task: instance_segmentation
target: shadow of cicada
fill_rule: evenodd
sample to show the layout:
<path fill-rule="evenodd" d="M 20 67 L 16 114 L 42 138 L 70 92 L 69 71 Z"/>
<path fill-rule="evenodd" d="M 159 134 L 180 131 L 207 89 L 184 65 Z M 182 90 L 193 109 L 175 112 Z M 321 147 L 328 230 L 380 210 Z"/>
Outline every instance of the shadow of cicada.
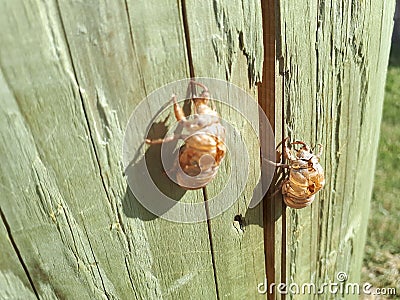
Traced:
<path fill-rule="evenodd" d="M 163 164 L 161 156 L 161 151 L 162 147 L 168 147 L 163 151 L 171 151 L 173 158 L 178 156 L 177 142 L 155 145 L 150 145 L 145 152 L 144 156 L 137 160 L 142 150 L 143 145 L 138 151 L 134 158 L 125 171 L 128 182 L 135 182 L 134 186 L 141 188 L 132 192 L 129 186 L 127 187 L 123 203 L 123 211 L 129 217 L 138 217 L 143 220 L 150 220 L 158 217 L 149 212 L 148 207 L 144 208 L 142 204 L 136 199 L 135 195 L 139 197 L 147 203 L 151 203 L 157 206 L 157 211 L 159 215 L 165 213 L 174 205 L 170 202 L 160 201 L 159 197 L 160 193 L 171 199 L 178 201 L 183 197 L 186 191 L 173 181 L 166 173 L 166 169 L 172 167 L 173 161 L 167 161 Z M 163 121 L 152 123 L 146 138 L 164 138 L 168 131 L 166 124 L 169 117 L 168 115 Z M 151 183 L 149 179 L 145 172 L 150 175 Z"/>

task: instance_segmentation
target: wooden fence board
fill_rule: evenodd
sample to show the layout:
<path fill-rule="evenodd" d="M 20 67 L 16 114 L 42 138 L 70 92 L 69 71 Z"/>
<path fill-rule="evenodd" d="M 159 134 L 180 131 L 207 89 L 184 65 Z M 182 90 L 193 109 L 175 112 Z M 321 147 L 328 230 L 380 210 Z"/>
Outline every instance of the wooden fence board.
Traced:
<path fill-rule="evenodd" d="M 240 1 L 218 1 L 209 3 L 193 2 L 188 2 L 189 33 L 193 59 L 194 75 L 200 77 L 212 77 L 228 81 L 240 87 L 256 99 L 256 91 L 255 84 L 260 78 L 263 59 L 260 44 L 262 34 L 261 27 L 261 16 L 260 3 L 253 1 L 247 1 L 244 6 Z M 216 218 L 211 220 L 211 229 L 216 277 L 220 298 L 234 299 L 243 298 L 255 298 L 259 296 L 257 289 L 258 283 L 263 282 L 265 275 L 263 244 L 262 211 L 260 206 L 249 212 L 246 212 L 256 185 L 260 179 L 259 166 L 259 147 L 256 134 L 259 132 L 252 133 L 247 121 L 226 105 L 221 105 L 219 111 L 221 117 L 232 123 L 241 133 L 245 141 L 245 147 L 239 152 L 244 154 L 248 151 L 250 159 L 250 170 L 247 180 L 248 184 L 236 203 L 228 210 Z M 235 168 L 237 159 L 242 161 L 243 157 L 231 158 L 231 174 L 222 173 L 207 188 L 209 198 L 218 193 L 228 180 L 228 176 L 242 176 L 243 169 Z M 258 120 L 258 111 L 243 99 L 241 108 L 241 112 L 249 115 L 251 120 Z M 242 231 L 234 220 L 235 216 L 243 216 L 243 222 L 247 224 Z M 236 147 L 240 147 L 240 137 L 236 135 L 236 139 L 232 144 Z M 239 194 L 234 185 L 229 194 L 235 197 Z M 218 99 L 219 91 L 211 91 Z"/>
<path fill-rule="evenodd" d="M 130 194 L 124 179 L 120 161 L 123 132 L 128 118 L 134 107 L 148 92 L 175 79 L 188 76 L 183 34 L 180 18 L 180 8 L 174 3 L 165 3 L 165 9 L 160 9 L 158 4 L 148 2 L 148 8 L 133 3 L 111 2 L 100 5 L 96 2 L 50 2 L 37 4 L 17 2 L 5 4 L 10 31 L 3 32 L 1 39 L 8 44 L 2 49 L 1 64 L 12 97 L 8 110 L 12 103 L 20 114 L 20 122 L 29 128 L 19 134 L 29 132 L 21 146 L 5 145 L 17 158 L 2 165 L 3 173 L 18 184 L 3 187 L 17 194 L 25 182 L 29 188 L 21 211 L 14 208 L 15 196 L 2 203 L 2 209 L 10 221 L 10 226 L 18 244 L 23 243 L 22 254 L 30 273 L 43 272 L 51 279 L 54 294 L 63 292 L 63 297 L 79 296 L 86 298 L 105 296 L 109 298 L 123 298 L 135 295 L 138 299 L 184 297 L 188 294 L 213 297 L 215 289 L 203 289 L 202 285 L 213 285 L 213 279 L 206 224 L 183 225 L 152 218 Z M 35 287 L 40 295 L 48 293 L 42 285 L 50 279 L 33 276 Z M 16 161 L 24 162 L 24 173 L 12 173 Z M 153 22 L 155 6 L 162 22 Z M 25 41 L 23 45 L 12 36 L 18 36 Z M 36 217 L 32 219 L 23 218 L 32 214 Z M 56 277 L 61 269 L 65 275 Z M 180 51 L 176 51 L 177 45 L 181 45 Z M 18 227 L 14 222 L 22 222 Z"/>
<path fill-rule="evenodd" d="M 389 42 L 393 24 L 391 18 L 394 11 L 394 1 L 379 2 L 353 2 L 341 1 L 333 3 L 312 3 L 305 1 L 281 2 L 281 14 L 282 50 L 285 65 L 283 69 L 287 72 L 285 90 L 285 126 L 287 135 L 313 144 L 320 143 L 324 145 L 325 151 L 321 161 L 326 173 L 326 186 L 317 198 L 311 208 L 299 211 L 288 209 L 288 266 L 289 282 L 303 283 L 312 282 L 318 285 L 331 281 L 338 282 L 336 276 L 338 272 L 347 272 L 349 282 L 359 282 L 373 180 L 376 153 L 377 149 L 385 79 L 390 46 Z M 304 299 L 309 299 L 309 295 L 304 295 Z"/>
<path fill-rule="evenodd" d="M 350 282 L 358 282 L 372 185 L 395 1 L 337 1 L 333 3 L 303 1 L 238 1 L 122 1 L 12 1 L 0 0 L 0 96 L 2 103 L 0 110 L 0 168 L 1 218 L 0 297 L 57 299 L 70 298 L 95 299 L 222 299 L 263 298 L 256 290 L 268 272 L 277 282 L 287 277 L 288 282 L 321 284 L 335 278 L 337 271 L 347 272 Z M 321 165 L 325 166 L 327 183 L 311 207 L 300 211 L 289 209 L 282 211 L 280 202 L 271 206 L 269 233 L 265 235 L 263 208 L 246 209 L 260 180 L 258 134 L 233 108 L 217 103 L 218 113 L 240 130 L 242 134 L 230 137 L 232 144 L 243 152 L 249 152 L 249 172 L 247 185 L 236 202 L 222 214 L 208 222 L 184 224 L 167 221 L 147 211 L 134 196 L 127 184 L 121 155 L 125 130 L 131 114 L 140 102 L 161 86 L 190 76 L 215 78 L 228 81 L 243 89 L 261 103 L 273 121 L 277 142 L 285 135 L 314 144 L 318 142 L 326 146 Z M 144 146 L 146 153 L 138 155 L 141 163 L 151 161 L 157 173 L 154 178 L 180 202 L 203 203 L 203 191 L 185 191 L 166 180 L 159 160 L 160 146 Z M 172 125 L 173 114 L 171 109 L 153 120 L 141 115 L 136 116 L 129 129 L 137 146 L 143 142 L 146 133 L 141 129 L 156 123 L 150 134 L 161 134 Z M 231 175 L 236 180 L 242 173 L 234 167 L 239 158 L 228 155 L 215 180 L 205 189 L 209 198 L 217 195 Z M 256 86 L 266 65 L 275 69 L 275 75 L 266 79 L 274 90 L 274 96 L 261 85 L 260 95 Z M 262 39 L 276 26 L 277 45 L 264 52 Z M 244 101 L 241 110 L 258 122 L 258 113 L 254 106 Z M 235 198 L 239 188 L 233 184 L 226 187 Z M 216 99 L 227 90 L 209 89 Z M 265 20 L 273 14 L 277 20 Z"/>

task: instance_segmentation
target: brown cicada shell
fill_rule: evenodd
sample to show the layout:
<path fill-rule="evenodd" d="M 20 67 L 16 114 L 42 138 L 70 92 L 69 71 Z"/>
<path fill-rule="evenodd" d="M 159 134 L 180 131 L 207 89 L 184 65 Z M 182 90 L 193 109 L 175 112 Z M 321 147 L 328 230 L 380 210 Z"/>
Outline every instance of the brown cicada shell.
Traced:
<path fill-rule="evenodd" d="M 278 166 L 289 169 L 288 175 L 283 179 L 282 186 L 282 191 L 284 202 L 290 207 L 298 209 L 309 206 L 313 201 L 317 192 L 322 189 L 325 183 L 324 171 L 319 162 L 322 151 L 322 145 L 319 144 L 319 150 L 318 154 L 313 154 L 309 146 L 301 141 L 289 142 L 287 137 L 283 142 L 283 153 L 286 160 L 287 160 L 287 164 L 275 164 Z M 301 145 L 301 148 L 297 150 L 292 148 L 288 149 L 288 144 L 292 145 Z"/>
<path fill-rule="evenodd" d="M 182 109 L 177 102 L 177 95 L 172 95 L 172 100 L 174 104 L 174 113 L 177 120 L 183 127 L 183 133 L 177 136 L 167 137 L 163 139 L 151 140 L 145 140 L 149 144 L 158 144 L 175 140 L 180 138 L 184 140 L 184 144 L 179 150 L 179 154 L 174 166 L 174 172 L 176 175 L 176 182 L 182 187 L 186 189 L 198 189 L 207 185 L 216 175 L 219 167 L 226 153 L 225 138 L 225 128 L 221 125 L 219 116 L 214 107 L 210 108 L 210 95 L 207 87 L 200 83 L 191 80 L 191 84 L 200 86 L 203 90 L 199 96 L 192 97 L 195 113 L 187 118 Z"/>

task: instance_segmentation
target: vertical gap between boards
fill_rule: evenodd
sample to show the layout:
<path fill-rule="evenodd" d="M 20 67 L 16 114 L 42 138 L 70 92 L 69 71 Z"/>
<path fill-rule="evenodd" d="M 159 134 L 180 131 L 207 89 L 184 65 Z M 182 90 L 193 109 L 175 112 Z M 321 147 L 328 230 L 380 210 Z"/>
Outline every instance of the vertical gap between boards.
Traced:
<path fill-rule="evenodd" d="M 284 76 L 281 77 L 282 83 L 281 98 L 277 95 L 276 88 L 276 80 L 279 75 L 276 70 L 277 52 L 277 30 L 279 33 L 279 24 L 276 18 L 279 14 L 278 3 L 274 0 L 261 0 L 263 37 L 264 57 L 262 82 L 258 86 L 258 100 L 260 105 L 267 116 L 273 130 L 274 135 L 279 139 L 283 140 L 284 136 L 284 92 L 285 80 Z M 278 281 L 286 284 L 286 207 L 283 203 L 280 195 L 272 197 L 276 187 L 273 181 L 263 201 L 264 242 L 265 266 L 267 282 L 267 296 L 268 300 L 277 298 L 274 288 L 270 292 L 269 285 Z M 281 241 L 276 241 L 276 228 L 277 222 L 281 222 Z M 267 149 L 265 144 L 267 140 L 263 140 L 262 128 L 260 126 L 261 146 L 263 149 Z M 281 253 L 280 257 L 276 257 L 276 251 L 279 244 Z M 277 258 L 280 263 L 280 268 L 276 270 L 275 266 Z M 274 105 L 282 101 L 280 109 L 282 110 L 278 113 L 275 109 L 279 109 L 279 105 Z M 281 126 L 281 131 L 277 133 L 279 126 Z M 285 299 L 285 295 L 281 295 L 281 299 Z M 278 272 L 280 272 L 280 278 L 277 278 Z M 280 114 L 281 118 L 277 118 Z"/>
<path fill-rule="evenodd" d="M 195 80 L 195 75 L 193 62 L 190 38 L 189 26 L 188 22 L 187 11 L 186 0 L 181 0 L 180 4 L 181 6 L 181 10 L 183 25 L 186 48 L 189 67 L 190 78 Z M 205 211 L 207 219 L 207 226 L 211 256 L 213 270 L 214 282 L 217 300 L 220 300 L 219 294 L 218 283 L 216 269 L 214 247 L 213 242 L 211 225 L 209 209 L 207 201 L 208 199 L 206 187 L 202 188 Z M 192 95 L 194 94 L 193 85 L 191 85 Z"/>

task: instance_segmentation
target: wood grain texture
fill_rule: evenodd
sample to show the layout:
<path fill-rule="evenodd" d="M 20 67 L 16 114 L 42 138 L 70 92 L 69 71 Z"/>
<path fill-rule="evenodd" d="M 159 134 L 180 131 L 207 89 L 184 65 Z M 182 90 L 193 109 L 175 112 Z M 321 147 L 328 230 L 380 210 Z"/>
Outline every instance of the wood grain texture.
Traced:
<path fill-rule="evenodd" d="M 207 227 L 203 223 L 190 226 L 173 224 L 153 217 L 142 208 L 128 191 L 120 164 L 123 132 L 128 117 L 135 104 L 154 88 L 178 77 L 187 77 L 184 41 L 179 20 L 180 7 L 166 5 L 166 9 L 157 9 L 164 23 L 156 24 L 132 4 L 109 2 L 99 6 L 97 2 L 49 3 L 35 4 L 18 2 L 6 4 L 10 32 L 3 32 L 2 40 L 8 40 L 7 47 L 2 49 L 1 64 L 11 96 L 10 101 L 14 106 L 23 130 L 7 124 L 1 128 L 16 145 L 4 144 L 3 153 L 12 153 L 17 158 L 8 160 L 9 164 L 2 164 L 2 174 L 8 174 L 7 189 L 17 195 L 26 190 L 25 201 L 19 201 L 21 207 L 17 209 L 15 196 L 2 200 L 2 208 L 10 221 L 13 235 L 33 276 L 36 289 L 43 297 L 47 288 L 59 297 L 106 298 L 123 298 L 154 299 L 162 297 L 183 298 L 188 292 L 213 297 L 214 290 L 201 288 L 213 284 Z M 144 35 L 137 40 L 147 41 L 138 50 L 133 47 L 131 30 L 140 26 L 151 31 L 139 31 Z M 147 2 L 148 7 L 138 7 L 152 15 L 158 4 Z M 162 32 L 161 27 L 166 33 L 149 38 L 152 30 Z M 161 38 L 168 37 L 169 32 L 171 44 L 162 43 Z M 157 53 L 178 53 L 175 57 L 167 55 L 160 57 Z M 12 36 L 19 36 L 27 44 L 23 45 Z M 178 45 L 182 45 L 181 51 L 167 48 Z M 161 76 L 154 76 L 157 64 L 164 65 L 157 69 Z M 11 103 L 3 114 L 10 115 Z M 15 163 L 22 164 L 19 173 Z M 134 24 L 138 19 L 144 24 Z M 147 49 L 155 49 L 152 55 Z M 160 61 L 151 63 L 155 57 Z M 169 23 L 174 17 L 178 21 Z M 172 30 L 165 24 L 172 24 Z"/>
<path fill-rule="evenodd" d="M 221 117 L 234 125 L 240 134 L 234 138 L 233 147 L 240 147 L 241 143 L 239 139 L 244 138 L 245 146 L 239 153 L 248 154 L 250 159 L 249 172 L 245 189 L 241 194 L 236 185 L 228 188 L 232 197 L 240 196 L 232 207 L 219 216 L 211 220 L 211 234 L 213 241 L 216 279 L 220 299 L 253 299 L 261 296 L 257 293 L 257 285 L 264 280 L 265 275 L 263 244 L 262 209 L 261 205 L 247 212 L 247 208 L 252 198 L 255 187 L 260 179 L 259 163 L 259 145 L 257 141 L 257 132 L 253 133 L 248 121 L 229 107 L 223 105 L 218 107 Z M 261 69 L 263 60 L 261 16 L 261 7 L 259 1 L 211 1 L 203 2 L 187 1 L 188 25 L 192 53 L 194 76 L 199 77 L 211 77 L 228 81 L 238 86 L 257 99 L 255 83 L 261 78 Z M 209 198 L 219 193 L 230 175 L 221 172 L 219 177 L 214 180 L 207 188 Z M 243 98 L 241 112 L 251 116 L 251 120 L 258 120 L 258 112 L 256 107 L 248 104 Z M 241 161 L 241 157 L 231 158 L 231 176 L 241 176 L 243 171 L 236 167 L 235 159 Z M 243 222 L 247 224 L 243 229 L 234 220 L 235 216 L 243 216 Z M 210 90 L 217 100 L 221 91 Z"/>
<path fill-rule="evenodd" d="M 243 214 L 259 175 L 256 167 L 240 203 L 218 219 L 211 227 L 215 238 L 216 266 L 212 264 L 212 250 L 209 243 L 210 233 L 206 223 L 182 224 L 168 222 L 149 213 L 136 200 L 127 186 L 121 163 L 122 139 L 129 116 L 141 100 L 157 88 L 169 82 L 190 76 L 181 4 L 175 1 L 125 1 L 43 1 L 2 1 L 0 42 L 1 92 L 3 104 L 0 110 L 1 134 L 1 208 L 11 231 L 1 231 L 1 242 L 12 238 L 20 252 L 26 271 L 18 263 L 14 248 L 8 243 L 5 250 L 15 263 L 14 268 L 2 258 L 0 266 L 1 282 L 5 284 L 4 295 L 13 295 L 17 288 L 19 297 L 54 299 L 66 298 L 99 299 L 189 299 L 235 298 L 255 294 L 257 284 L 263 277 L 262 229 L 259 225 L 261 210 L 250 213 L 255 223 L 243 232 L 238 232 L 233 220 L 236 214 Z M 196 75 L 232 79 L 237 84 L 254 92 L 254 82 L 258 81 L 262 60 L 262 50 L 258 39 L 260 34 L 258 4 L 244 5 L 233 17 L 224 19 L 224 26 L 233 25 L 227 32 L 216 21 L 230 5 L 222 2 L 218 8 L 211 3 L 201 8 L 210 19 L 199 18 L 193 3 L 186 8 L 192 37 L 197 36 L 204 49 L 194 44 Z M 181 195 L 181 201 L 203 201 L 202 191 L 190 191 Z M 235 33 L 234 39 L 215 46 L 213 34 Z M 257 145 L 252 143 L 250 154 L 258 158 Z M 28 277 L 33 278 L 31 288 Z M 243 33 L 237 34 L 238 27 Z"/>
<path fill-rule="evenodd" d="M 321 285 L 326 282 L 338 282 L 335 275 L 339 272 L 347 272 L 349 282 L 359 282 L 362 259 L 373 181 L 386 74 L 390 45 L 390 38 L 393 26 L 394 1 L 338 1 L 330 3 L 324 2 L 292 1 L 280 3 L 280 27 L 282 42 L 281 50 L 284 58 L 284 71 L 286 72 L 284 114 L 286 134 L 292 138 L 305 141 L 313 145 L 320 143 L 324 145 L 325 151 L 321 161 L 326 173 L 326 186 L 319 194 L 312 207 L 298 211 L 288 209 L 288 249 L 287 263 L 288 281 L 300 284 L 309 282 Z M 303 299 L 310 299 L 308 295 L 303 295 Z M 346 295 L 344 299 L 350 299 L 352 295 Z"/>
<path fill-rule="evenodd" d="M 121 156 L 124 132 L 131 114 L 141 101 L 160 86 L 189 76 L 218 78 L 235 84 L 257 99 L 256 83 L 261 80 L 264 55 L 262 39 L 262 11 L 260 1 L 119 1 L 0 1 L 0 32 L 0 135 L 1 217 L 0 297 L 32 299 L 238 299 L 264 297 L 257 294 L 257 286 L 265 278 L 263 218 L 262 207 L 246 210 L 260 177 L 259 162 L 259 146 L 249 125 L 232 108 L 217 104 L 219 114 L 233 123 L 242 134 L 233 138 L 234 144 L 243 139 L 249 152 L 250 165 L 247 185 L 236 202 L 226 211 L 208 223 L 184 224 L 169 222 L 150 213 L 136 199 L 127 185 Z M 279 18 L 277 53 L 275 64 L 275 99 L 260 99 L 267 105 L 273 103 L 275 130 L 313 144 L 319 142 L 325 145 L 323 160 L 328 183 L 311 208 L 300 211 L 287 210 L 287 251 L 286 255 L 288 282 L 321 284 L 335 278 L 337 271 L 347 272 L 350 282 L 358 282 L 370 200 L 394 7 L 394 1 L 339 1 L 331 3 L 298 0 L 280 2 L 276 14 Z M 285 274 L 282 249 L 285 227 L 280 218 L 271 232 L 273 261 L 272 276 L 278 282 Z M 228 166 L 235 158 L 228 156 L 217 177 L 206 189 L 209 198 L 215 196 L 230 176 L 239 176 L 240 170 Z M 183 202 L 204 202 L 202 190 L 185 192 L 166 182 L 165 187 Z M 139 116 L 133 133 L 139 145 L 145 137 L 139 126 L 152 121 Z M 149 146 L 140 161 L 153 160 L 160 150 Z M 242 110 L 258 119 L 258 112 L 244 102 Z M 271 217 L 279 218 L 281 212 L 279 204 Z M 232 184 L 228 188 L 234 196 L 239 191 Z M 241 215 L 245 227 L 241 227 L 236 217 Z M 211 90 L 217 98 L 223 91 Z"/>

